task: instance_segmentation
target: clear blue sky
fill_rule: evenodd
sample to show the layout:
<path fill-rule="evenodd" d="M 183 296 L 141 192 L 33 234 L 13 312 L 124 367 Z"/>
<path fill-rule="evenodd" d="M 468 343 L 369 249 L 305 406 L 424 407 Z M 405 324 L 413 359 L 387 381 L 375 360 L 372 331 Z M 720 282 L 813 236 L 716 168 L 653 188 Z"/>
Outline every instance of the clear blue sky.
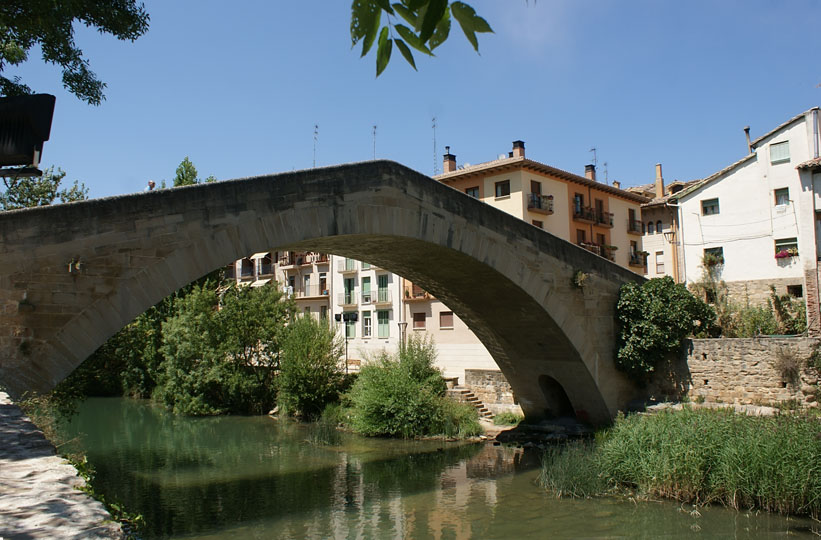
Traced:
<path fill-rule="evenodd" d="M 349 45 L 349 0 L 247 1 L 228 3 L 211 0 L 150 0 L 145 3 L 152 20 L 147 34 L 132 44 L 80 28 L 76 38 L 98 76 L 108 84 L 105 103 L 92 108 L 62 90 L 58 68 L 44 65 L 35 51 L 26 65 L 5 73 L 20 76 L 37 91 L 56 94 L 57 103 L 50 141 L 45 145 L 43 164 L 60 166 L 99 197 L 143 190 L 148 179 L 170 180 L 183 157 L 190 156 L 202 178 L 211 175 L 224 179 L 311 168 L 313 161 L 313 130 L 318 123 L 317 167 L 374 158 L 372 125 L 377 125 L 376 158 L 395 160 L 430 176 L 448 144 L 460 164 L 487 161 L 509 151 L 513 140 L 525 140 L 528 157 L 581 175 L 596 146 L 601 180 L 605 161 L 609 179 L 632 185 L 652 181 L 655 163 L 662 162 L 666 180 L 703 178 L 746 154 L 743 126 L 749 125 L 754 138 L 802 111 L 821 104 L 821 3 L 816 0 L 745 0 L 672 2 L 653 0 L 470 0 L 497 33 L 480 35 L 480 55 L 475 54 L 456 25 L 435 59 L 417 56 L 417 73 L 396 53 L 386 72 L 377 80 L 373 54 L 363 59 Z M 431 123 L 437 117 L 435 158 Z"/>

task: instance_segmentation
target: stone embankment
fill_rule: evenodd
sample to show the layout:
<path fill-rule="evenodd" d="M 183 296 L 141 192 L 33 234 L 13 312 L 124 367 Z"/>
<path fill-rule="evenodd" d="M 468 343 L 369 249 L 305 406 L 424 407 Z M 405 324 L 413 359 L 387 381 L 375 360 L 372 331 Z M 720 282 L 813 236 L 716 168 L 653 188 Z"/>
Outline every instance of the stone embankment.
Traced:
<path fill-rule="evenodd" d="M 0 392 L 0 539 L 106 539 L 123 537 L 120 527 L 111 517 L 102 504 L 76 488 L 84 484 L 74 467 L 56 455 L 54 448 L 39 430 L 9 398 L 7 394 Z"/>

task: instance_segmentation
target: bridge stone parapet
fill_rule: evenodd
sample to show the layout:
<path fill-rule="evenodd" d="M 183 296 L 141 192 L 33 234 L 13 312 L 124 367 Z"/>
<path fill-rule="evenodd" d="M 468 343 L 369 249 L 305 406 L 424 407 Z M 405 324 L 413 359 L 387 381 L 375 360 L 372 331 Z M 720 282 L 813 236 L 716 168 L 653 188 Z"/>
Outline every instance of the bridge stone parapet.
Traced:
<path fill-rule="evenodd" d="M 249 253 L 271 249 L 320 251 L 367 261 L 414 281 L 448 305 L 482 341 L 512 386 L 525 414 L 532 418 L 550 414 L 567 401 L 578 415 L 595 423 L 605 423 L 633 397 L 634 388 L 614 366 L 614 311 L 620 285 L 643 278 L 602 258 L 398 164 L 379 161 L 205 184 L 0 214 L 0 382 L 14 394 L 51 389 L 109 337 L 143 311 L 182 286 Z M 572 277 L 580 269 L 589 275 L 582 289 L 573 286 Z"/>

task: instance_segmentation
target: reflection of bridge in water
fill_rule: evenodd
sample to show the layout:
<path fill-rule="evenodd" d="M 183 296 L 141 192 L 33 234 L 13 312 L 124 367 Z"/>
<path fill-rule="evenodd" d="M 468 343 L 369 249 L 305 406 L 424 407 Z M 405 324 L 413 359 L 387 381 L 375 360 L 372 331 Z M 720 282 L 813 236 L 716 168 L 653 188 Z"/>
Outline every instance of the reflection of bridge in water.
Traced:
<path fill-rule="evenodd" d="M 14 394 L 49 390 L 118 330 L 167 295 L 207 273 L 249 253 L 271 249 L 320 251 L 365 260 L 416 282 L 449 306 L 483 342 L 512 386 L 527 417 L 568 410 L 595 423 L 607 423 L 632 396 L 632 387 L 614 365 L 614 310 L 620 285 L 644 279 L 621 267 L 396 163 L 380 161 L 215 183 L 0 214 L 0 381 Z M 581 290 L 572 285 L 572 275 L 580 268 L 590 275 Z"/>

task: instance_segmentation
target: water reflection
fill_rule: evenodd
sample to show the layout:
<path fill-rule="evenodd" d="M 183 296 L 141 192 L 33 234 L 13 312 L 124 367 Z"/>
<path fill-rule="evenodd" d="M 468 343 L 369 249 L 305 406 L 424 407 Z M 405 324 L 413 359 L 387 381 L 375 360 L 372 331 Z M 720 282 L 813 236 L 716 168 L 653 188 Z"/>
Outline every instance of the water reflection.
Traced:
<path fill-rule="evenodd" d="M 145 402 L 120 399 L 93 399 L 85 403 L 69 428 L 69 437 L 83 434 L 78 440 L 98 474 L 94 486 L 110 500 L 121 501 L 128 510 L 144 514 L 150 538 L 395 538 L 628 537 L 709 537 L 760 538 L 812 526 L 807 522 L 768 515 L 739 514 L 722 509 L 701 509 L 699 515 L 669 503 L 634 504 L 618 500 L 553 500 L 535 485 L 539 463 L 538 456 L 513 449 L 483 445 L 459 445 L 433 441 L 388 441 L 341 434 L 338 445 L 321 445 L 310 426 L 256 417 L 190 419 L 172 416 Z"/>

